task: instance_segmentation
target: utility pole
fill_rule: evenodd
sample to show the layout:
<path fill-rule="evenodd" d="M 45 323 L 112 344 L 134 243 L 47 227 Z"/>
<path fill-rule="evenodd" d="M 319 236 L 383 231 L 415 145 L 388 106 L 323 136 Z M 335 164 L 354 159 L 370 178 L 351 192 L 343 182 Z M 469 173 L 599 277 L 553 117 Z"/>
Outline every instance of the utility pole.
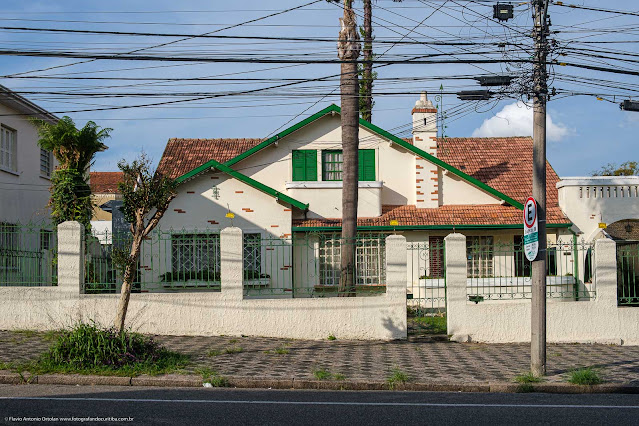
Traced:
<path fill-rule="evenodd" d="M 532 263 L 531 339 L 531 372 L 536 376 L 544 376 L 546 372 L 546 264 L 547 260 L 546 213 L 546 105 L 548 96 L 547 77 L 547 65 L 549 25 L 548 10 L 549 0 L 533 0 L 534 14 L 534 26 L 535 52 L 533 68 L 533 112 L 534 116 L 533 131 L 533 196 L 537 203 L 539 251 L 536 258 Z"/>

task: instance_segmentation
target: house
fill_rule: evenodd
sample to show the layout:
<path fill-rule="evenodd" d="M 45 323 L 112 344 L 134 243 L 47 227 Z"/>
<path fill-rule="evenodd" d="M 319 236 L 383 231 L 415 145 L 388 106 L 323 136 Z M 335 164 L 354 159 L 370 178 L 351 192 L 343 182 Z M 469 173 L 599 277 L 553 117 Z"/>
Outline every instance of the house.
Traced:
<path fill-rule="evenodd" d="M 57 164 L 51 152 L 40 148 L 37 143 L 39 138 L 36 126 L 29 119 L 37 118 L 53 124 L 59 119 L 54 115 L 0 84 L 0 266 L 0 285 L 15 285 L 25 282 L 44 284 L 51 283 L 51 251 L 55 244 L 54 230 L 50 223 L 50 213 L 48 205 L 50 195 L 49 191 L 51 175 Z"/>
<path fill-rule="evenodd" d="M 165 288 L 173 282 L 214 287 L 219 278 L 219 229 L 233 225 L 243 230 L 245 245 L 244 261 L 246 294 L 288 297 L 323 296 L 336 288 L 339 281 L 342 168 L 340 108 L 332 105 L 267 139 L 169 139 L 157 171 L 178 181 L 178 194 L 159 224 L 161 241 L 147 244 L 147 262 L 142 261 L 141 268 L 147 280 Z M 437 138 L 437 111 L 424 93 L 412 110 L 413 139 L 404 139 L 361 119 L 360 132 L 357 273 L 358 288 L 383 291 L 385 267 L 383 244 L 385 235 L 401 232 L 415 248 L 407 284 L 409 293 L 423 298 L 423 293 L 442 292 L 443 260 L 443 237 L 458 231 L 467 235 L 469 278 L 529 276 L 531 266 L 524 259 L 522 248 L 522 204 L 531 193 L 532 157 L 532 139 L 528 137 L 494 138 Z M 555 185 L 560 180 L 548 164 L 547 216 L 549 244 L 572 242 L 571 222 L 560 209 Z M 548 275 L 560 275 L 560 262 L 573 262 L 570 249 L 567 257 L 554 255 L 550 263 Z M 501 246 L 509 247 L 508 253 L 498 254 Z"/>
<path fill-rule="evenodd" d="M 117 208 L 121 206 L 122 198 L 118 191 L 118 183 L 122 181 L 123 177 L 123 172 L 90 172 L 89 181 L 92 194 L 93 214 L 91 220 L 92 231 L 95 235 L 99 235 L 103 244 L 110 244 L 113 231 L 113 216 L 119 217 Z"/>

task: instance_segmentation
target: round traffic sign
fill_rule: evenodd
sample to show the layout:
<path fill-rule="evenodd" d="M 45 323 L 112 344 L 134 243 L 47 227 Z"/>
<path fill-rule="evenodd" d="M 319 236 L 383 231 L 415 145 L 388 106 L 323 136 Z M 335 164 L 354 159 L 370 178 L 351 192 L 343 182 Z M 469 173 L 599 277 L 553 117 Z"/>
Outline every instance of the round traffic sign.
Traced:
<path fill-rule="evenodd" d="M 524 223 L 527 228 L 532 228 L 537 221 L 537 205 L 535 199 L 529 196 L 524 205 L 524 213 L 523 211 L 524 219 Z"/>

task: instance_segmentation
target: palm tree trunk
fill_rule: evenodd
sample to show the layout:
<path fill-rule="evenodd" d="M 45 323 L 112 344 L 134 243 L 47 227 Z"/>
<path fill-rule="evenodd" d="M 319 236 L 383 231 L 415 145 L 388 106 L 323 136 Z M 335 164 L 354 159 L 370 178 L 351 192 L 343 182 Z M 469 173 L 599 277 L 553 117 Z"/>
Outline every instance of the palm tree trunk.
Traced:
<path fill-rule="evenodd" d="M 341 255 L 339 295 L 347 297 L 355 296 L 355 241 L 357 229 L 358 179 L 358 142 L 359 120 L 359 100 L 358 95 L 359 87 L 356 61 L 359 56 L 360 47 L 355 15 L 352 6 L 352 0 L 344 0 L 344 15 L 341 20 L 341 30 L 339 34 L 338 53 L 341 61 L 354 61 L 341 64 L 340 90 L 341 94 L 341 117 L 343 160 L 342 178 L 343 182 L 342 201 L 342 218 Z"/>
<path fill-rule="evenodd" d="M 363 119 L 372 122 L 372 109 L 373 105 L 372 94 L 373 81 L 372 66 L 372 62 L 363 63 L 362 84 L 362 89 L 361 94 L 363 97 L 361 101 L 361 114 Z M 373 39 L 372 34 L 372 0 L 364 0 L 364 4 L 363 45 L 363 59 L 366 61 L 373 61 L 373 48 L 372 43 Z"/>

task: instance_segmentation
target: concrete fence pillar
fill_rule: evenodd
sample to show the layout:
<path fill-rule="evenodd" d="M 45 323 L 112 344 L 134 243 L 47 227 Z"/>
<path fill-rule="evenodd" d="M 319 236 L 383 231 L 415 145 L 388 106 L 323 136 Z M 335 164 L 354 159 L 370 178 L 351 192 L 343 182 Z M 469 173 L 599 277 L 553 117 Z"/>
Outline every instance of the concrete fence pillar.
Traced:
<path fill-rule="evenodd" d="M 451 339 L 456 340 L 466 341 L 468 337 L 459 335 L 459 331 L 464 329 L 465 314 L 467 303 L 467 283 L 466 238 L 463 234 L 453 233 L 445 237 L 445 246 L 446 296 L 447 334 L 452 336 Z"/>
<path fill-rule="evenodd" d="M 241 229 L 236 227 L 227 227 L 221 231 L 221 238 L 220 242 L 221 246 L 221 291 L 224 297 L 237 300 L 243 299 L 243 234 Z"/>
<path fill-rule="evenodd" d="M 406 237 L 398 235 L 391 235 L 386 238 L 385 248 L 386 266 L 386 296 L 389 306 L 391 312 L 397 312 L 400 314 L 393 320 L 392 329 L 392 339 L 407 339 L 406 293 L 407 273 L 407 254 Z"/>
<path fill-rule="evenodd" d="M 617 271 L 616 248 L 616 244 L 613 240 L 607 239 L 598 239 L 595 243 L 594 264 L 595 270 L 596 297 L 607 306 L 617 306 Z"/>
<path fill-rule="evenodd" d="M 78 294 L 83 291 L 84 275 L 85 271 L 84 264 L 84 234 L 85 230 L 83 225 L 74 221 L 67 221 L 58 225 L 58 231 L 57 235 L 58 241 L 58 285 L 61 291 Z"/>

